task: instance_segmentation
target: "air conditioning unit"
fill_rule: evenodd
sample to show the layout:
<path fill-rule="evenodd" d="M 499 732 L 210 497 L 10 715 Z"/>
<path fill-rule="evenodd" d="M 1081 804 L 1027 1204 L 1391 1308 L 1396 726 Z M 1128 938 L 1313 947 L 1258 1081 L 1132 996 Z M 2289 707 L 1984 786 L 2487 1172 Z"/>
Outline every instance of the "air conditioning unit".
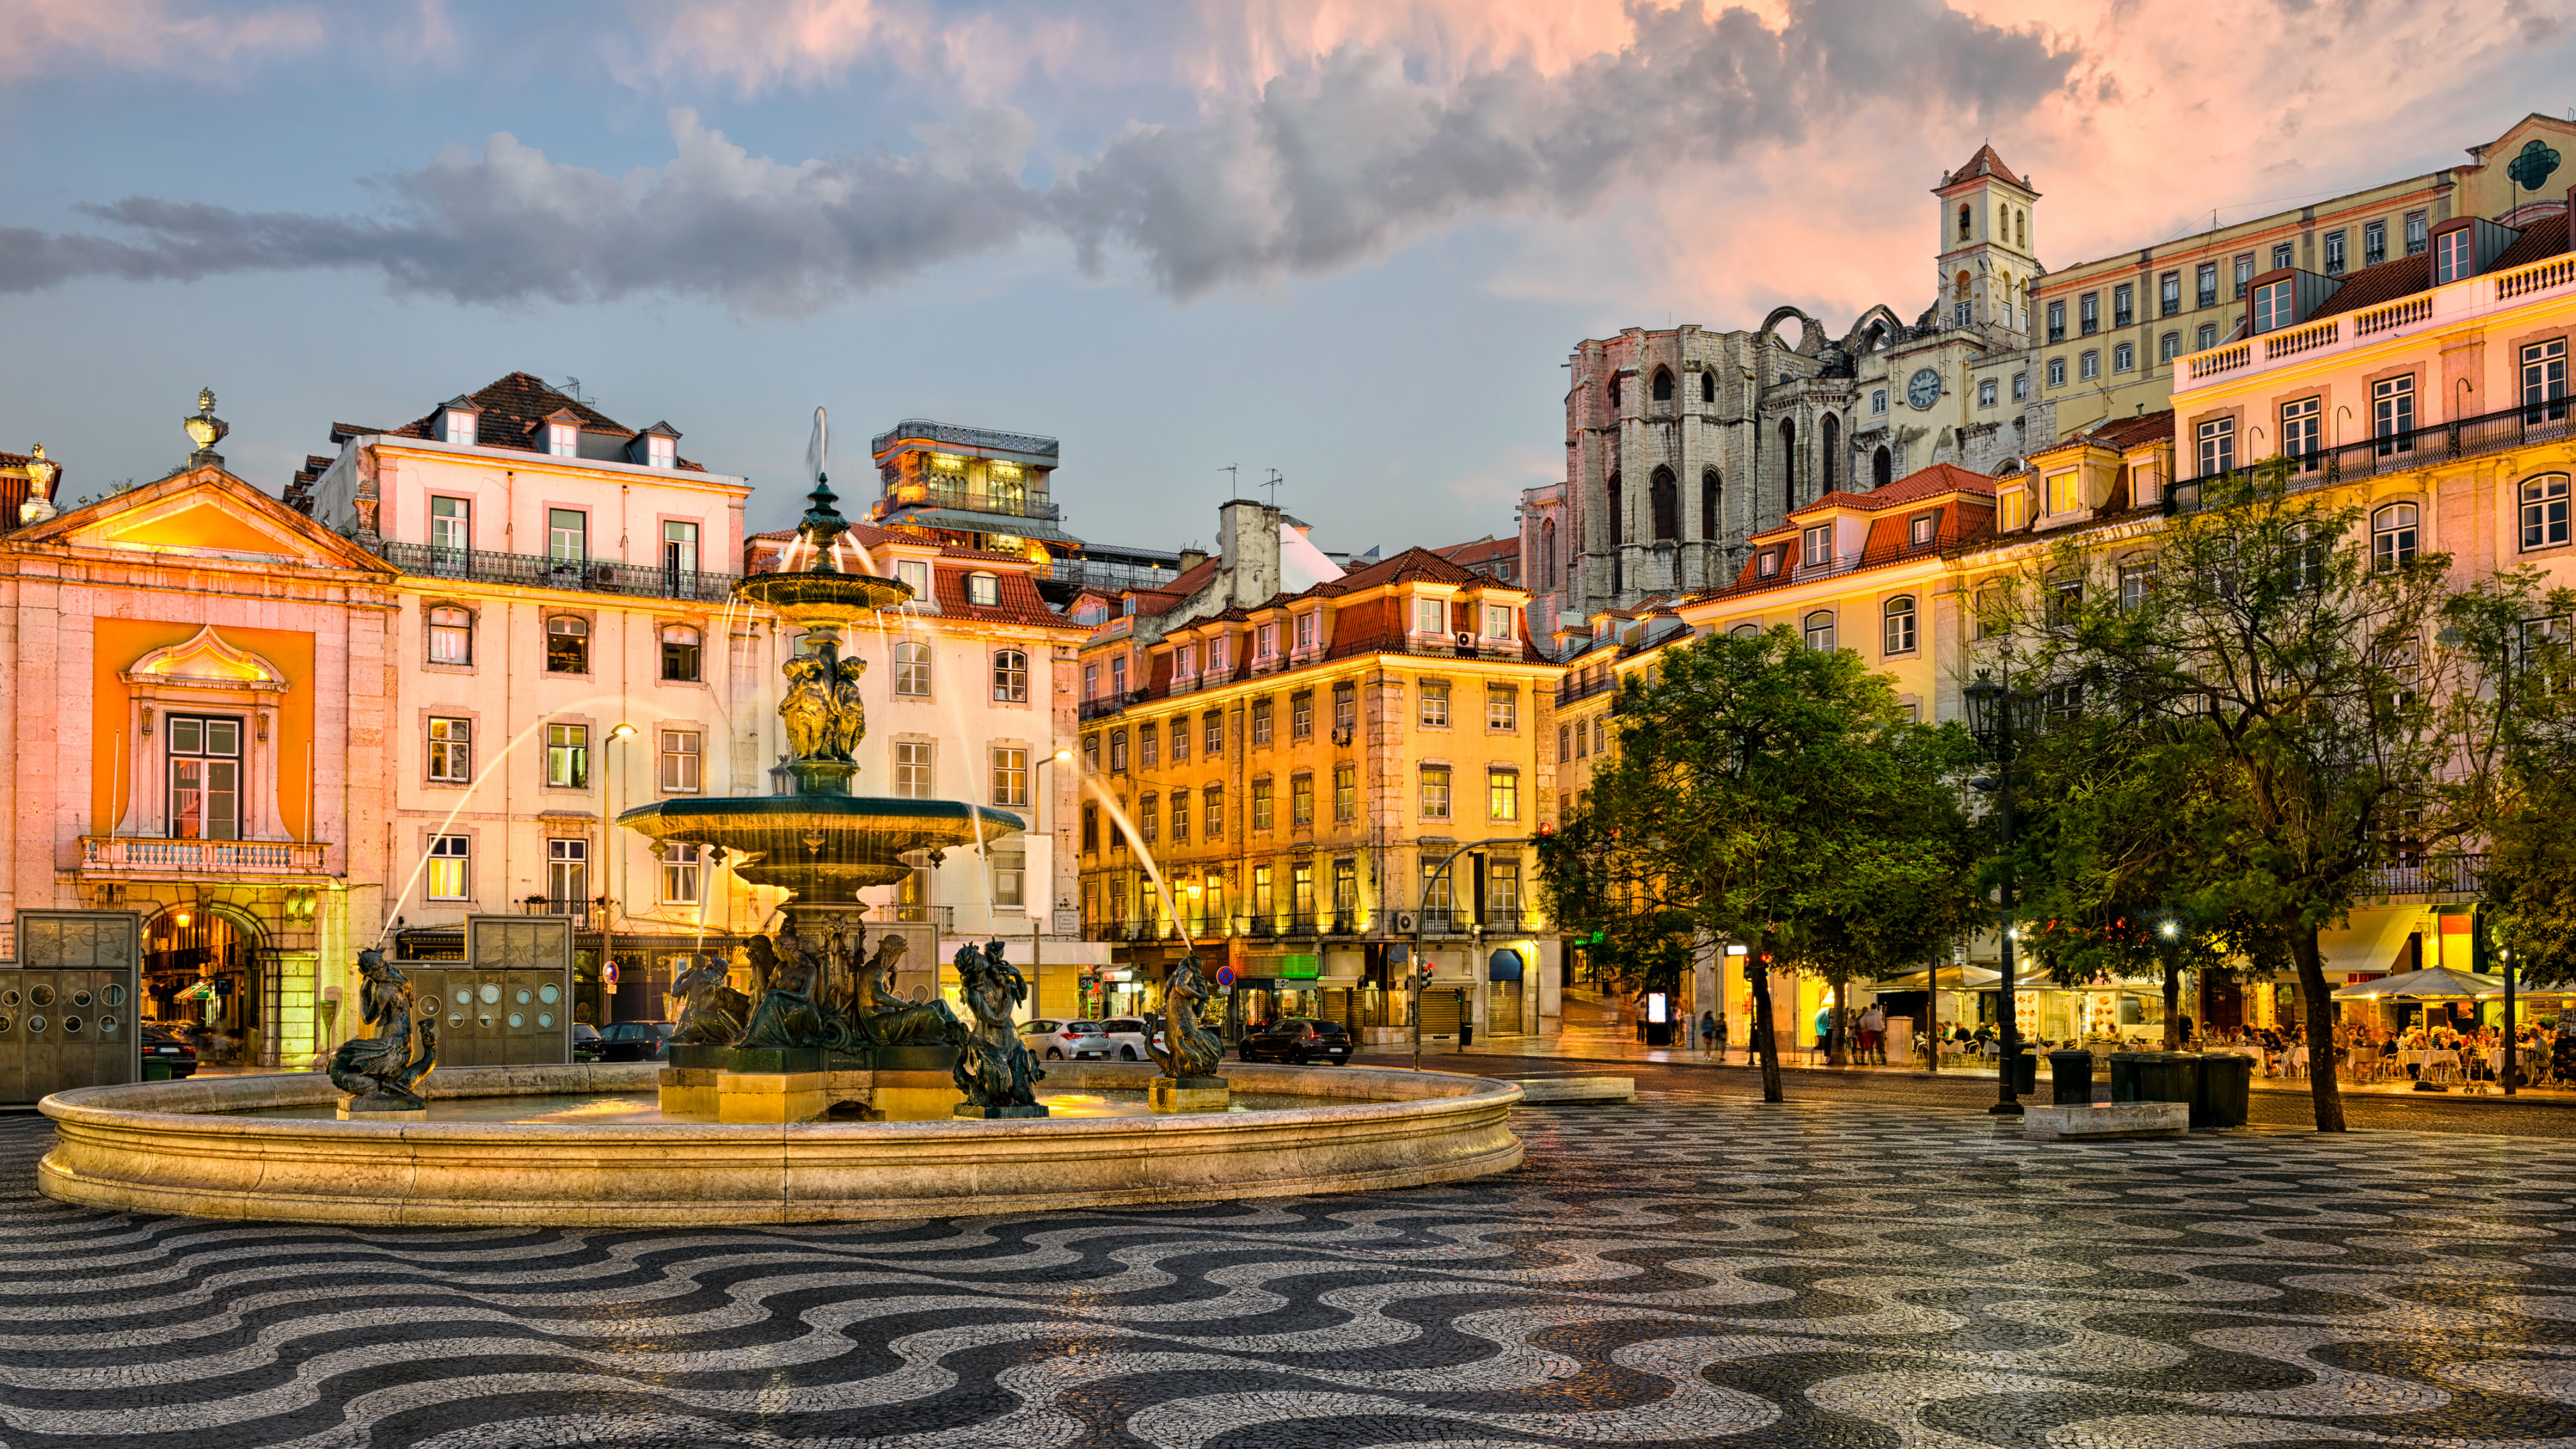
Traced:
<path fill-rule="evenodd" d="M 1413 912 L 1395 912 L 1390 915 L 1390 925 L 1393 933 L 1408 935 L 1415 931 L 1418 918 Z"/>
<path fill-rule="evenodd" d="M 1333 744 L 1347 746 L 1352 743 L 1355 733 L 1355 728 L 1351 726 L 1336 726 L 1332 733 Z"/>
<path fill-rule="evenodd" d="M 1455 635 L 1455 646 L 1461 650 L 1468 650 L 1474 648 L 1476 636 L 1468 632 L 1460 632 Z"/>

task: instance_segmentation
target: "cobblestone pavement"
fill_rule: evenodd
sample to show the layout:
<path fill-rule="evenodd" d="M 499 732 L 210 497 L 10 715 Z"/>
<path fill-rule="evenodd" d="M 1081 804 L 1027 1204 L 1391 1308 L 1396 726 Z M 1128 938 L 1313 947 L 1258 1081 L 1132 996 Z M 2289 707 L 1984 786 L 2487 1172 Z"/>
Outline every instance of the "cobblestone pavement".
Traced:
<path fill-rule="evenodd" d="M 0 1445 L 197 1449 L 263 1446 L 1147 1445 L 1210 1449 L 1569 1445 L 1920 1446 L 2529 1445 L 2576 1441 L 2576 1143 L 2457 1135 L 2248 1132 L 2159 1142 L 2035 1144 L 1978 1113 L 1856 1094 L 1765 1108 L 1705 1073 L 1652 1087 L 1638 1106 L 1525 1110 L 1526 1166 L 1484 1183 L 1385 1194 L 988 1219 L 696 1231 L 365 1231 L 100 1215 L 36 1198 L 31 1172 L 51 1133 L 41 1120 L 0 1121 Z"/>

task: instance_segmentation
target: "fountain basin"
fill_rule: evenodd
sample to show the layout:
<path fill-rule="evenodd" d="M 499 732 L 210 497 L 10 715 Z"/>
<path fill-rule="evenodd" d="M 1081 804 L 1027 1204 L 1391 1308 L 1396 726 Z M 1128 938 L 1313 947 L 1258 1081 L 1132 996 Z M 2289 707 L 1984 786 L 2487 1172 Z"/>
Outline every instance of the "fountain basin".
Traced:
<path fill-rule="evenodd" d="M 735 596 L 772 610 L 786 620 L 807 626 L 845 624 L 862 616 L 898 606 L 913 597 L 910 587 L 891 578 L 818 569 L 813 571 L 783 572 L 752 575 L 734 585 Z"/>
<path fill-rule="evenodd" d="M 732 862 L 735 873 L 754 884 L 788 888 L 806 902 L 847 901 L 858 889 L 898 882 L 911 870 L 899 857 L 907 851 L 972 847 L 979 838 L 988 846 L 1025 829 L 1023 819 L 1009 812 L 958 801 L 800 794 L 727 798 L 671 798 L 622 812 L 617 822 L 657 841 L 716 846 L 741 854 Z"/>
<path fill-rule="evenodd" d="M 1132 1204 L 1384 1190 L 1479 1177 L 1518 1166 L 1523 1148 L 1507 1127 L 1518 1084 L 1442 1073 L 1229 1064 L 1236 1091 L 1329 1099 L 1333 1105 L 1192 1115 L 907 1122 L 565 1124 L 440 1121 L 385 1123 L 226 1115 L 263 1109 L 327 1106 L 341 1095 L 319 1074 L 242 1076 L 76 1089 L 43 1100 L 59 1141 L 38 1167 L 41 1191 L 60 1201 L 107 1210 L 220 1218 L 418 1226 L 680 1226 L 1004 1214 Z M 659 1067 L 641 1063 L 442 1069 L 420 1083 L 430 1100 L 653 1091 Z M 1150 1063 L 1048 1063 L 1048 1088 L 1144 1090 L 1157 1069 Z"/>

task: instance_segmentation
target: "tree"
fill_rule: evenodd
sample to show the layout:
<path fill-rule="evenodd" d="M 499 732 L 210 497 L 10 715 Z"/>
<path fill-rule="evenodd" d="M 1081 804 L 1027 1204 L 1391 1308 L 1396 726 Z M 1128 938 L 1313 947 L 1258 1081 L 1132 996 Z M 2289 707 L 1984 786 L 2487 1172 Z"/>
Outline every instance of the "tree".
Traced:
<path fill-rule="evenodd" d="M 2576 651 L 2571 650 L 2570 620 L 2576 617 L 2576 590 L 2548 590 L 2537 571 L 2525 569 L 2484 581 L 2449 601 L 2445 640 L 2476 663 L 2484 688 L 2459 696 L 2464 760 L 2443 781 L 2441 823 L 2451 837 L 2488 846 L 2481 889 L 2520 979 L 2539 985 L 2576 984 L 2576 835 L 2566 823 L 2576 816 Z"/>
<path fill-rule="evenodd" d="M 1965 828 L 1942 774 L 1967 753 L 1960 731 L 1911 725 L 1899 716 L 1891 684 L 1847 651 L 1812 651 L 1784 625 L 1757 636 L 1705 638 L 1665 649 L 1652 676 L 1629 679 L 1618 701 L 1615 750 L 1556 843 L 1540 850 L 1541 883 L 1566 920 L 1625 914 L 1655 936 L 1737 941 L 1746 946 L 1765 1101 L 1783 1101 L 1770 992 L 1770 967 L 1798 962 L 1875 962 L 1912 949 L 1902 912 L 1955 920 L 1965 874 Z"/>
<path fill-rule="evenodd" d="M 2211 816 L 2200 838 L 2199 893 L 2256 957 L 2293 962 L 2304 1000 L 2317 1129 L 2344 1130 L 2320 935 L 2371 888 L 2371 871 L 2421 828 L 2432 783 L 2457 752 L 2458 657 L 2428 637 L 2446 599 L 2446 556 L 2376 552 L 2357 533 L 2361 510 L 2335 503 L 2285 460 L 2201 483 L 2206 506 L 2175 516 L 2149 560 L 2063 550 L 2019 588 L 1998 652 L 2020 655 L 2057 710 L 2099 713 L 2139 735 L 2138 749 L 2177 755 L 2174 771 L 2211 770 Z"/>

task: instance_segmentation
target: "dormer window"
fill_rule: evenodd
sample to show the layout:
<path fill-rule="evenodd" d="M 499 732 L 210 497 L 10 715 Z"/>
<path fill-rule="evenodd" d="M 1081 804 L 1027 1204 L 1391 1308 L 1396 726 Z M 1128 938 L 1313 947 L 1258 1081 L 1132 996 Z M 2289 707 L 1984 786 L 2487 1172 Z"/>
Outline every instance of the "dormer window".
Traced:
<path fill-rule="evenodd" d="M 445 440 L 451 443 L 472 446 L 477 441 L 477 415 L 474 411 L 463 409 L 450 409 L 445 412 L 444 423 Z"/>
<path fill-rule="evenodd" d="M 1193 644 L 1183 644 L 1176 649 L 1176 674 L 1182 678 L 1193 677 L 1197 672 L 1197 647 Z"/>
<path fill-rule="evenodd" d="M 551 456 L 568 457 L 578 457 L 579 429 L 575 423 L 550 422 L 546 425 L 547 433 L 547 451 Z"/>
<path fill-rule="evenodd" d="M 1930 513 L 1914 515 L 1909 521 L 1909 541 L 1912 546 L 1926 546 L 1933 542 L 1936 535 L 1937 515 Z"/>
<path fill-rule="evenodd" d="M 2295 320 L 2295 285 L 2293 279 L 2283 278 L 2254 288 L 2255 333 L 2261 334 L 2292 325 Z"/>
<path fill-rule="evenodd" d="M 1415 633 L 1437 634 L 1446 632 L 1446 604 L 1439 599 L 1416 599 L 1415 608 Z"/>
<path fill-rule="evenodd" d="M 1776 576 L 1779 566 L 1780 550 L 1764 550 L 1758 555 L 1756 566 L 1757 577 L 1768 578 Z"/>
<path fill-rule="evenodd" d="M 666 469 L 676 467 L 676 439 L 656 434 L 647 436 L 647 464 L 652 467 Z"/>
<path fill-rule="evenodd" d="M 1810 567 L 1823 566 L 1832 560 L 1832 530 L 1830 524 L 1807 528 L 1802 535 L 1804 565 Z"/>
<path fill-rule="evenodd" d="M 990 572 L 978 571 L 969 574 L 966 581 L 968 602 L 975 606 L 992 607 L 998 605 L 998 577 Z"/>
<path fill-rule="evenodd" d="M 1229 646 L 1227 636 L 1220 635 L 1209 640 L 1207 647 L 1207 668 L 1209 673 L 1216 674 L 1222 673 L 1228 669 Z"/>
<path fill-rule="evenodd" d="M 1277 627 L 1275 622 L 1265 622 L 1258 627 L 1256 635 L 1256 658 L 1265 660 L 1277 656 Z"/>
<path fill-rule="evenodd" d="M 1508 606 L 1486 605 L 1485 610 L 1485 635 L 1490 638 L 1505 639 L 1513 637 L 1513 612 Z"/>
<path fill-rule="evenodd" d="M 2442 233 L 2437 237 L 2434 252 L 2434 284 L 2444 285 L 2476 274 L 2473 230 L 2469 227 L 2463 226 Z"/>

